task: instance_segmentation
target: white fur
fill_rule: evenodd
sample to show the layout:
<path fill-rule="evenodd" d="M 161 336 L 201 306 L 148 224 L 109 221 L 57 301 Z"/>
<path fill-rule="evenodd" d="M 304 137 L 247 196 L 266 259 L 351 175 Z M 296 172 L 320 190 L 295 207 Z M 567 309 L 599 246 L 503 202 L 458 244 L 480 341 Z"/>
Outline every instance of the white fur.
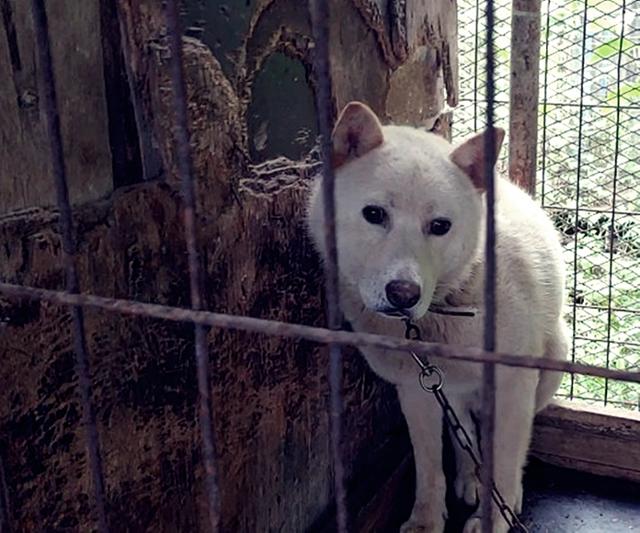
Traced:
<path fill-rule="evenodd" d="M 342 307 L 355 330 L 403 336 L 404 324 L 375 312 L 388 304 L 384 288 L 389 281 L 400 278 L 415 281 L 422 289 L 421 301 L 409 312 L 422 329 L 424 340 L 479 347 L 483 345 L 484 230 L 485 196 L 450 158 L 453 147 L 440 137 L 410 127 L 384 126 L 382 144 L 336 168 L 336 224 Z M 497 350 L 504 353 L 525 354 L 563 360 L 567 353 L 567 338 L 562 317 L 564 269 L 560 244 L 550 220 L 526 193 L 502 178 L 498 178 L 496 210 L 497 230 Z M 417 473 L 416 501 L 410 520 L 403 527 L 403 531 L 443 532 L 447 512 L 445 506 L 445 483 L 442 467 L 442 414 L 434 399 L 419 387 L 416 364 L 407 353 L 367 348 L 362 352 L 375 373 L 396 385 L 414 449 Z M 549 402 L 560 381 L 560 374 L 497 366 L 497 409 L 495 442 L 496 482 L 510 506 L 520 508 L 522 495 L 521 478 L 529 444 L 534 413 Z M 434 359 L 445 374 L 445 390 L 469 433 L 474 433 L 471 414 L 480 410 L 481 367 L 477 364 Z M 472 465 L 462 450 L 456 450 L 457 469 L 456 494 L 472 504 L 479 488 Z M 317 248 L 324 255 L 322 193 L 318 179 L 309 200 L 308 227 Z M 432 301 L 479 309 L 474 318 L 444 316 L 427 312 Z M 366 205 L 384 206 L 390 217 L 386 227 L 369 224 L 361 214 Z M 445 236 L 433 236 L 424 230 L 435 217 L 447 217 L 453 225 Z M 496 513 L 495 532 L 507 532 L 506 523 Z M 465 532 L 475 531 L 478 523 L 477 514 L 468 521 Z"/>

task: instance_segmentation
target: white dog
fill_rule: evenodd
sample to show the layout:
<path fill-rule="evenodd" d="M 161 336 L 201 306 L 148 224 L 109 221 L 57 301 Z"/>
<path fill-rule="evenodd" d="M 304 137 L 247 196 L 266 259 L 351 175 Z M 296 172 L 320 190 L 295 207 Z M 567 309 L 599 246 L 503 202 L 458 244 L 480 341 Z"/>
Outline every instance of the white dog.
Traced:
<path fill-rule="evenodd" d="M 402 336 L 405 326 L 397 317 L 409 317 L 421 327 L 424 340 L 477 347 L 483 346 L 485 197 L 484 192 L 484 134 L 476 135 L 455 148 L 437 135 L 409 127 L 383 126 L 366 105 L 354 101 L 343 109 L 333 133 L 337 238 L 341 301 L 344 312 L 355 330 Z M 562 316 L 564 285 L 564 268 L 559 240 L 551 221 L 526 193 L 501 177 L 496 179 L 497 269 L 497 352 L 564 360 L 569 348 Z M 396 386 L 414 449 L 417 479 L 415 504 L 410 518 L 401 531 L 443 532 L 447 513 L 445 505 L 445 480 L 442 468 L 442 411 L 432 396 L 419 387 L 416 364 L 407 353 L 368 348 L 362 352 L 375 372 Z M 519 512 L 522 500 L 522 477 L 535 413 L 548 403 L 559 385 L 561 374 L 498 366 L 496 391 L 495 480 L 507 503 Z M 433 359 L 445 375 L 444 388 L 465 428 L 477 442 L 473 417 L 480 410 L 481 364 Z M 463 450 L 457 449 L 456 495 L 469 504 L 476 504 L 480 486 L 473 465 Z M 324 254 L 323 194 L 317 179 L 309 202 L 308 225 L 317 249 Z M 474 317 L 447 316 L 428 311 L 438 305 L 476 308 Z M 465 533 L 480 531 L 479 507 L 463 528 Z M 509 528 L 494 507 L 495 532 L 505 532 Z M 502 143 L 505 131 L 496 129 L 496 155 Z"/>

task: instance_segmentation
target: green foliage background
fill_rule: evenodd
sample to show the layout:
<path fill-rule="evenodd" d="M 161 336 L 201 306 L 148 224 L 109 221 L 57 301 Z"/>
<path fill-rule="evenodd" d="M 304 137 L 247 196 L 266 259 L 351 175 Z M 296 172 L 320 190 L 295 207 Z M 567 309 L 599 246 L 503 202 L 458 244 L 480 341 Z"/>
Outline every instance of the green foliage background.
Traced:
<path fill-rule="evenodd" d="M 553 218 L 562 237 L 567 265 L 567 320 L 573 331 L 572 356 L 576 361 L 621 369 L 640 370 L 640 1 L 640 0 L 543 0 L 541 52 L 537 198 Z M 454 139 L 463 137 L 483 127 L 485 108 L 485 2 L 478 0 L 459 0 L 460 102 L 454 113 Z M 567 377 L 562 384 L 561 395 L 599 403 L 607 403 L 640 410 L 640 392 L 635 385 L 585 376 Z M 495 0 L 496 30 L 496 122 L 508 128 L 511 0 Z M 500 167 L 505 171 L 508 149 L 503 149 Z"/>

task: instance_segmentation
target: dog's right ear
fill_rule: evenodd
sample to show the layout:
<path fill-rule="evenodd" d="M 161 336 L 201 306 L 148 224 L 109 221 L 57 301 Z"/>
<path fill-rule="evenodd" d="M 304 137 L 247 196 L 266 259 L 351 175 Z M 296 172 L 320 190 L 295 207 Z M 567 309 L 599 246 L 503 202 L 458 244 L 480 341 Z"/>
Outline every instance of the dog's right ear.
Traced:
<path fill-rule="evenodd" d="M 333 167 L 338 168 L 350 160 L 360 157 L 382 144 L 383 140 L 382 126 L 374 112 L 363 103 L 354 101 L 347 104 L 340 114 L 332 134 L 333 146 Z"/>
<path fill-rule="evenodd" d="M 488 134 L 487 130 L 475 135 L 454 149 L 450 157 L 451 161 L 455 164 L 467 174 L 477 189 L 481 191 L 485 191 L 485 166 L 488 156 L 485 152 L 485 139 Z M 494 135 L 495 147 L 492 161 L 490 161 L 491 167 L 495 166 L 505 135 L 505 131 L 501 128 L 494 128 L 495 137 Z"/>

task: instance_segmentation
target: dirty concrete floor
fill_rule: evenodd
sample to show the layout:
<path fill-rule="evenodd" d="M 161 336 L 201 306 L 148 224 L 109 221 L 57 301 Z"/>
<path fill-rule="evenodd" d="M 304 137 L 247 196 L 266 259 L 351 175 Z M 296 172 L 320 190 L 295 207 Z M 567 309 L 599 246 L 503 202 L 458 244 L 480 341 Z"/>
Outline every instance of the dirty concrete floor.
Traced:
<path fill-rule="evenodd" d="M 522 519 L 531 533 L 617 533 L 640 532 L 640 485 L 579 473 L 534 462 L 529 466 L 525 480 L 525 498 Z"/>
<path fill-rule="evenodd" d="M 531 533 L 640 533 L 640 484 L 595 476 L 551 466 L 532 460 L 526 469 L 524 504 L 521 519 Z M 384 526 L 375 527 L 375 533 L 397 533 L 400 525 L 408 518 L 413 503 L 414 487 L 413 463 L 391 498 L 385 502 L 390 511 Z M 472 509 L 460 507 L 449 490 L 448 500 L 449 516 L 446 533 L 460 533 L 465 522 Z M 369 527 L 360 532 L 374 533 Z"/>

